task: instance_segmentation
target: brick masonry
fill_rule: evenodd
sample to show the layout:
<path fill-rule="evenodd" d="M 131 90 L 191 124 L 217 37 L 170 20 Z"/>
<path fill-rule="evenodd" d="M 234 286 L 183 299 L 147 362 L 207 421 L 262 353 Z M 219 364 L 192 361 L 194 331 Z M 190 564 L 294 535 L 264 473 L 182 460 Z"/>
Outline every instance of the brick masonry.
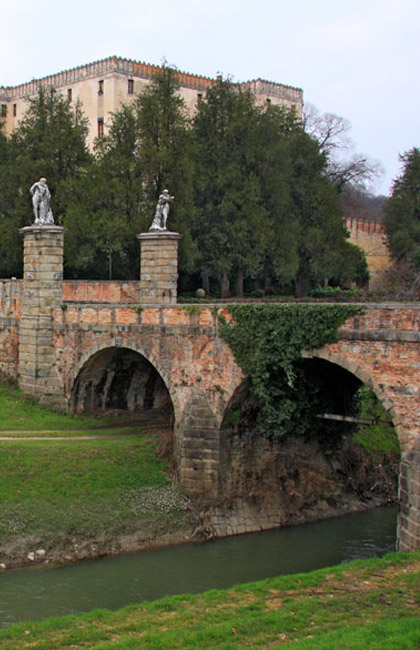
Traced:
<path fill-rule="evenodd" d="M 143 296 L 141 282 L 139 302 L 134 302 L 137 290 L 134 283 L 62 283 L 63 228 L 55 226 L 33 227 L 23 228 L 25 251 L 24 282 L 10 281 L 3 283 L 0 307 L 0 369 L 11 376 L 19 375 L 20 388 L 39 397 L 43 403 L 64 409 L 71 406 L 77 377 L 92 356 L 113 348 L 126 348 L 139 353 L 155 367 L 166 385 L 173 404 L 179 479 L 185 490 L 216 497 L 220 488 L 220 426 L 231 399 L 244 378 L 229 348 L 219 337 L 217 314 L 226 310 L 217 306 L 149 305 L 150 295 Z M 419 547 L 418 529 L 420 524 L 418 498 L 420 454 L 418 448 L 420 437 L 420 305 L 363 305 L 361 314 L 348 320 L 339 331 L 338 342 L 306 353 L 307 357 L 318 357 L 347 369 L 372 388 L 392 417 L 402 448 L 401 513 L 399 530 L 401 545 Z M 147 265 L 152 266 L 152 256 L 148 250 Z M 155 247 L 155 252 L 161 261 L 160 249 Z"/>
<path fill-rule="evenodd" d="M 53 311 L 62 302 L 63 255 L 64 227 L 53 226 L 31 226 L 20 229 L 24 239 L 24 273 L 22 313 L 19 322 L 19 349 L 18 372 L 19 387 L 26 392 L 37 396 L 41 402 L 58 407 L 65 407 L 65 401 L 60 387 L 56 370 L 53 325 Z"/>
<path fill-rule="evenodd" d="M 178 258 L 177 251 L 180 234 L 168 231 L 144 233 L 138 235 L 141 248 L 140 255 L 141 259 L 140 266 L 140 290 L 143 302 L 153 304 L 177 304 Z"/>
<path fill-rule="evenodd" d="M 417 440 L 409 451 L 402 460 L 400 471 L 400 512 L 398 526 L 397 541 L 397 548 L 402 551 L 420 549 L 420 440 Z"/>

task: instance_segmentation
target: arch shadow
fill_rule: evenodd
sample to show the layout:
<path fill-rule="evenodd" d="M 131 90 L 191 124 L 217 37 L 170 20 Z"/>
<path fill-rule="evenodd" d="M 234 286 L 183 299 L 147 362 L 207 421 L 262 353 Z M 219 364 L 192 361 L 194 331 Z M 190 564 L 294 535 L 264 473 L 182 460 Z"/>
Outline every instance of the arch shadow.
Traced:
<path fill-rule="evenodd" d="M 100 348 L 85 355 L 80 361 L 78 365 L 71 391 L 71 407 L 74 412 L 124 411 L 140 413 L 155 411 L 160 411 L 167 414 L 173 420 L 176 411 L 174 401 L 166 382 L 157 368 L 144 354 L 128 346 L 124 347 L 115 345 Z"/>

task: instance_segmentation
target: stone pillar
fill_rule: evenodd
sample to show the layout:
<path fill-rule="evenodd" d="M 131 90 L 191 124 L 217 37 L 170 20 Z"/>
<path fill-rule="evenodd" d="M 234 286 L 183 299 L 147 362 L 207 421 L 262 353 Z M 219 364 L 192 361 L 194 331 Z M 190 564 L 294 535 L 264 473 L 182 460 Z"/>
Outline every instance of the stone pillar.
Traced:
<path fill-rule="evenodd" d="M 178 466 L 178 478 L 183 489 L 189 494 L 204 495 L 210 501 L 218 498 L 219 476 L 219 440 L 220 434 L 215 417 L 209 405 L 205 394 L 196 387 L 192 392 L 191 399 L 185 408 L 183 420 L 175 430 L 175 437 Z"/>
<path fill-rule="evenodd" d="M 416 440 L 411 450 L 406 453 L 401 463 L 400 470 L 400 486 L 399 491 L 400 509 L 398 521 L 397 536 L 397 550 L 404 551 L 412 551 L 420 549 L 420 440 Z"/>
<path fill-rule="evenodd" d="M 140 246 L 140 301 L 144 303 L 157 304 L 176 304 L 177 300 L 178 258 L 178 241 L 182 235 L 175 232 L 165 231 L 159 231 L 139 234 Z"/>
<path fill-rule="evenodd" d="M 56 225 L 27 226 L 20 230 L 24 237 L 24 288 L 23 309 L 19 329 L 19 364 L 18 368 L 19 386 L 22 390 L 39 398 L 42 403 L 62 408 L 66 403 L 63 391 L 59 384 L 55 369 L 55 361 L 53 327 L 53 310 L 59 307 L 62 301 L 64 228 Z"/>

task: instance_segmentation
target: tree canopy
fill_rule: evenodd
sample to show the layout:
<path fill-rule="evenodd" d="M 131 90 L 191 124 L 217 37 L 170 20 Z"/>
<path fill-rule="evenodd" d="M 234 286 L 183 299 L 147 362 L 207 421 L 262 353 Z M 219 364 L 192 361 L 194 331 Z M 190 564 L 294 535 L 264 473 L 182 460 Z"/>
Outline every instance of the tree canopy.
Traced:
<path fill-rule="evenodd" d="M 18 275 L 21 263 L 21 243 L 18 228 L 32 222 L 28 189 L 39 176 L 46 176 L 53 196 L 52 205 L 56 220 L 67 227 L 65 253 L 67 277 L 138 278 L 139 256 L 136 234 L 150 227 L 158 196 L 166 186 L 175 197 L 168 227 L 181 233 L 180 270 L 187 283 L 196 288 L 203 282 L 207 291 L 243 295 L 244 290 L 277 288 L 303 295 L 320 283 L 347 284 L 360 276 L 361 253 L 347 242 L 335 185 L 330 179 L 330 145 L 308 133 L 294 112 L 279 106 L 258 106 L 253 95 L 227 79 L 218 78 L 198 104 L 192 117 L 188 114 L 174 69 L 164 66 L 140 96 L 114 114 L 103 138 L 97 139 L 92 153 L 86 147 L 87 125 L 79 105 L 74 106 L 53 89 L 40 89 L 15 133 L 9 140 L 0 135 L 0 179 L 4 188 L 0 200 L 0 270 L 3 275 Z"/>

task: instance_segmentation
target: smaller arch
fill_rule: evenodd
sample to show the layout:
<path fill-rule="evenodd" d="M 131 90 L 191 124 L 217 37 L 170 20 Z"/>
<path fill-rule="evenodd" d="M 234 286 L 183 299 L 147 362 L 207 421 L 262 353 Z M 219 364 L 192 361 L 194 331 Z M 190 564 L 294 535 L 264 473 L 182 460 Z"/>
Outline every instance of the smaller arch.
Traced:
<path fill-rule="evenodd" d="M 174 412 L 174 422 L 180 422 L 182 415 L 182 410 L 177 393 L 169 375 L 150 349 L 147 349 L 137 341 L 135 342 L 130 341 L 126 342 L 122 346 L 120 341 L 112 339 L 105 344 L 101 343 L 95 344 L 86 352 L 81 356 L 78 362 L 75 366 L 69 384 L 69 389 L 70 403 L 73 404 L 75 385 L 80 373 L 89 361 L 93 357 L 106 350 L 110 349 L 129 350 L 138 354 L 146 360 L 156 371 L 161 378 L 169 394 Z"/>
<path fill-rule="evenodd" d="M 124 346 L 110 346 L 101 349 L 89 356 L 77 374 L 72 387 L 71 398 L 73 410 L 82 411 L 112 410 L 134 412 L 144 412 L 158 409 L 173 418 L 174 406 L 168 389 L 163 379 L 157 370 L 141 353 Z"/>

